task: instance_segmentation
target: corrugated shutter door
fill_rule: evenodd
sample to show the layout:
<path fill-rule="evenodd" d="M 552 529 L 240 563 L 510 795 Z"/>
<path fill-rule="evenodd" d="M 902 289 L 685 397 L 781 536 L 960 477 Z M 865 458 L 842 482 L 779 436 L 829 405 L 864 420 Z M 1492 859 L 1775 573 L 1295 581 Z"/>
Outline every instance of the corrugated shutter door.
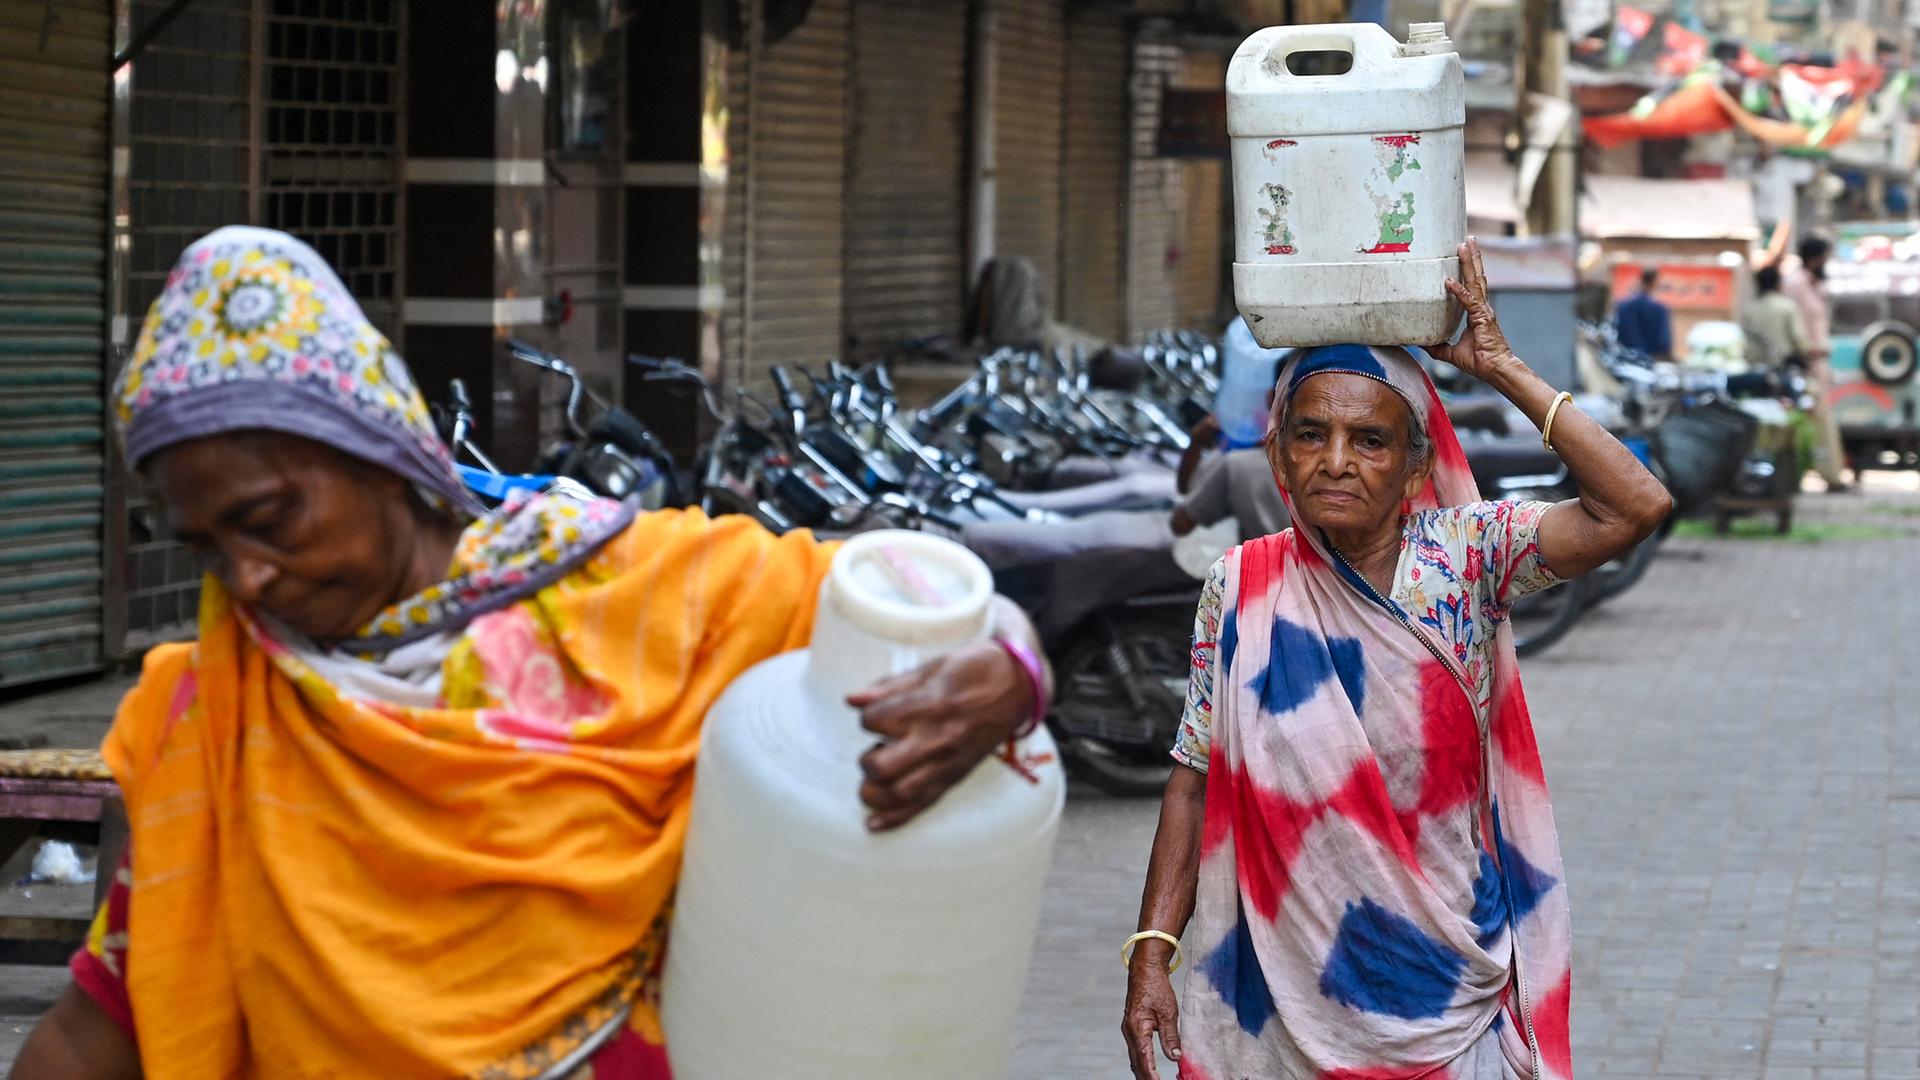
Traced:
<path fill-rule="evenodd" d="M 1000 0 L 993 6 L 995 182 L 995 256 L 1020 256 L 1030 259 L 1049 288 L 1049 301 L 1057 312 L 1057 297 L 1052 295 L 1060 254 L 1060 200 L 1063 88 L 1067 68 L 1061 0 Z"/>
<path fill-rule="evenodd" d="M 1225 300 L 1223 286 L 1229 272 L 1222 232 L 1222 214 L 1228 212 L 1223 190 L 1225 182 L 1224 162 L 1209 160 L 1182 162 L 1182 210 L 1179 276 L 1180 299 L 1179 326 L 1213 332 Z"/>
<path fill-rule="evenodd" d="M 1063 229 L 1058 316 L 1066 324 L 1115 341 L 1125 337 L 1124 215 L 1128 164 L 1128 50 L 1124 10 L 1081 10 L 1070 16 L 1066 29 L 1067 47 L 1062 214 Z"/>
<path fill-rule="evenodd" d="M 783 40 L 757 48 L 749 61 L 749 149 L 745 176 L 750 256 L 745 266 L 747 339 L 743 376 L 747 386 L 763 385 L 767 368 L 782 362 L 816 362 L 839 355 L 843 332 L 843 195 L 846 173 L 846 87 L 848 59 L 848 0 L 817 0 L 801 26 Z"/>
<path fill-rule="evenodd" d="M 730 47 L 726 55 L 726 132 L 728 165 L 722 241 L 722 275 L 725 291 L 721 326 L 723 380 L 733 384 L 744 378 L 746 354 L 747 202 L 751 121 L 749 69 L 747 49 Z"/>
<path fill-rule="evenodd" d="M 0 167 L 0 686 L 96 668 L 102 652 L 105 322 L 109 167 L 108 135 L 111 16 L 106 0 L 0 0 Z"/>
<path fill-rule="evenodd" d="M 847 219 L 847 321 L 852 355 L 870 357 L 907 338 L 959 332 L 965 291 L 965 171 L 966 5 L 958 0 L 862 0 L 854 15 L 854 121 Z"/>
<path fill-rule="evenodd" d="M 1132 149 L 1128 233 L 1128 328 L 1132 337 L 1175 326 L 1178 318 L 1178 283 L 1171 261 L 1177 247 L 1180 201 L 1182 197 L 1180 161 L 1157 157 L 1157 136 L 1163 92 L 1169 78 L 1178 72 L 1181 54 L 1178 46 L 1162 42 L 1137 41 L 1132 50 L 1129 115 Z"/>
<path fill-rule="evenodd" d="M 1226 235 L 1231 228 L 1222 215 L 1230 213 L 1225 196 L 1226 173 L 1221 159 L 1182 161 L 1181 235 L 1179 247 L 1179 326 L 1214 333 L 1223 309 L 1230 306 L 1225 289 L 1229 274 Z M 1188 52 L 1183 58 L 1178 87 L 1190 90 L 1218 90 L 1224 85 L 1226 57 L 1215 53 Z"/>

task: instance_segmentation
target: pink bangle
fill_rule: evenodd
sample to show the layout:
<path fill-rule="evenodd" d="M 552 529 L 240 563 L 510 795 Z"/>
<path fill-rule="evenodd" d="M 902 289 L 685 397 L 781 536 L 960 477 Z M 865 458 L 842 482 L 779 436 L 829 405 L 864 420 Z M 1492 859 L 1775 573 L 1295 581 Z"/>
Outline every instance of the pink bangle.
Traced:
<path fill-rule="evenodd" d="M 993 641 L 1019 665 L 1027 677 L 1032 691 L 1034 702 L 1033 714 L 1013 733 L 1012 738 L 1020 739 L 1032 734 L 1045 720 L 1049 706 L 1044 668 L 1038 656 L 1024 643 L 1005 637 L 996 637 Z"/>

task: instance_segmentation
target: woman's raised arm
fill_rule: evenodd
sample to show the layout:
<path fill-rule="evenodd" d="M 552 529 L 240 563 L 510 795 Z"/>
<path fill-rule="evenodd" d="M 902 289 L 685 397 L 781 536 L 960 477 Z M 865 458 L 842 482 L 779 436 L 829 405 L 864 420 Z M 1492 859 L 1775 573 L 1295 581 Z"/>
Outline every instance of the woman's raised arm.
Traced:
<path fill-rule="evenodd" d="M 1672 509 L 1672 497 L 1630 450 L 1546 383 L 1512 352 L 1494 314 L 1477 243 L 1470 241 L 1459 249 L 1464 284 L 1448 281 L 1448 288 L 1467 310 L 1468 328 L 1458 344 L 1430 346 L 1427 351 L 1485 382 L 1523 411 L 1536 426 L 1545 429 L 1551 415 L 1551 448 L 1558 453 L 1579 489 L 1579 497 L 1554 506 L 1540 521 L 1540 556 L 1559 577 L 1576 577 L 1591 571 L 1628 551 L 1661 526 Z"/>

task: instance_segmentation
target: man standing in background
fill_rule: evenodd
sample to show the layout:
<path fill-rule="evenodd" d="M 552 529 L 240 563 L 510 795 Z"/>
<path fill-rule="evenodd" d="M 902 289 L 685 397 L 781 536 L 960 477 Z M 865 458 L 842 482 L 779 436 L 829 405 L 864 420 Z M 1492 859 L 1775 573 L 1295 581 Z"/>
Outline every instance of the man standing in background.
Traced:
<path fill-rule="evenodd" d="M 1272 466 L 1264 448 L 1232 449 L 1208 461 L 1172 513 L 1171 528 L 1175 536 L 1186 536 L 1198 527 L 1208 527 L 1230 518 L 1237 520 L 1241 542 L 1284 531 L 1292 523 L 1283 498 L 1273 477 Z"/>
<path fill-rule="evenodd" d="M 1782 291 L 1798 308 L 1807 333 L 1807 373 L 1813 405 L 1812 416 L 1817 436 L 1815 466 L 1831 492 L 1844 492 L 1849 488 L 1842 475 L 1845 457 L 1836 419 L 1829 403 L 1833 382 L 1830 361 L 1830 307 L 1825 285 L 1825 272 L 1832 245 L 1822 237 L 1808 236 L 1799 243 L 1797 265 L 1789 265 L 1782 275 Z"/>
<path fill-rule="evenodd" d="M 1642 272 L 1641 290 L 1616 306 L 1615 327 L 1619 342 L 1625 347 L 1645 354 L 1658 360 L 1670 360 L 1672 349 L 1671 315 L 1669 308 L 1652 296 L 1658 280 L 1658 269 L 1649 266 Z"/>
<path fill-rule="evenodd" d="M 1810 337 L 1802 314 L 1797 304 L 1782 291 L 1782 273 L 1778 266 L 1767 265 L 1754 273 L 1755 296 L 1744 308 L 1741 325 L 1746 336 L 1748 361 L 1767 368 L 1807 368 L 1810 349 Z"/>

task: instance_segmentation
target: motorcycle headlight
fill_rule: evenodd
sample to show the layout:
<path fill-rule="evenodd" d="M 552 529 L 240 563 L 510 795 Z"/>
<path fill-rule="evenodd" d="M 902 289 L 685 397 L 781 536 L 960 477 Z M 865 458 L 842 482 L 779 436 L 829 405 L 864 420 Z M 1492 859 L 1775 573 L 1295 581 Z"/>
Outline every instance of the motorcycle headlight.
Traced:
<path fill-rule="evenodd" d="M 598 493 L 609 498 L 623 500 L 634 494 L 646 479 L 645 471 L 625 455 L 610 446 L 603 446 L 582 463 L 578 476 Z"/>

